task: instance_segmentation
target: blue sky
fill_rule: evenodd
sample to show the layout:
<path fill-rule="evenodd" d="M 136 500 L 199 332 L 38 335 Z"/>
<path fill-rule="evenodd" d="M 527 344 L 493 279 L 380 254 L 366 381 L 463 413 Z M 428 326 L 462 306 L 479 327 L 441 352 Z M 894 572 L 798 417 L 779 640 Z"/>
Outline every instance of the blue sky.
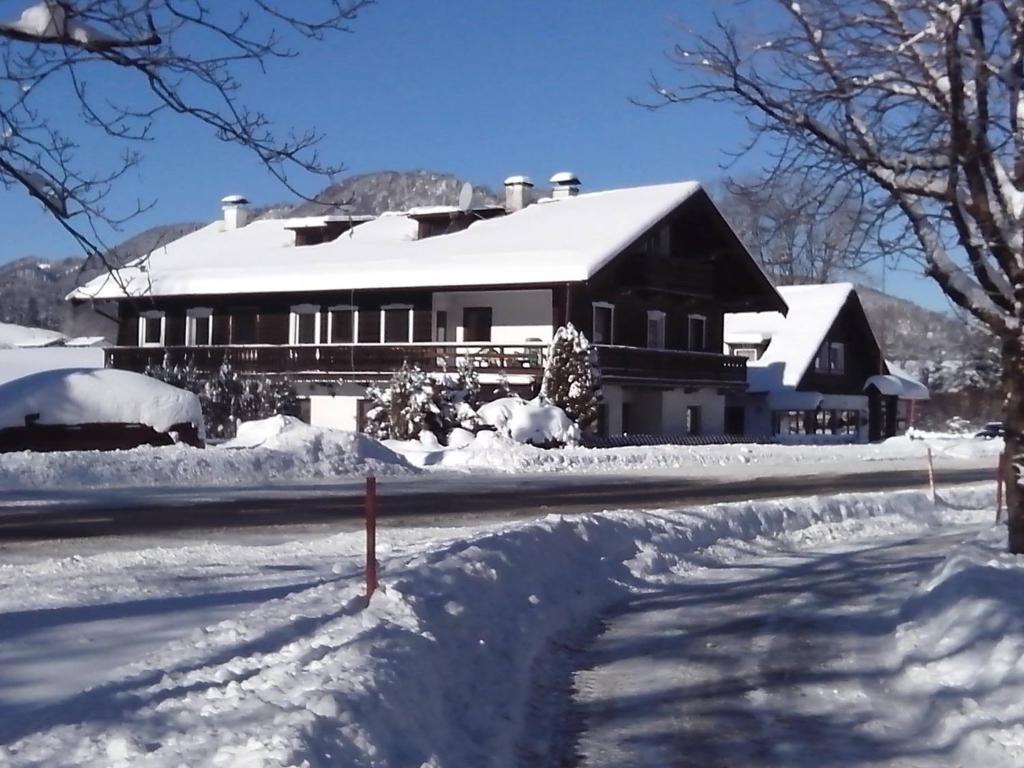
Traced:
<path fill-rule="evenodd" d="M 352 34 L 305 46 L 295 60 L 272 62 L 269 71 L 246 76 L 247 101 L 267 112 L 280 126 L 313 127 L 327 135 L 320 150 L 331 163 L 344 163 L 350 172 L 423 168 L 449 172 L 496 189 L 507 175 L 524 173 L 542 181 L 558 170 L 574 170 L 589 189 L 689 179 L 711 182 L 723 176 L 722 165 L 746 137 L 742 116 L 726 106 L 704 105 L 650 112 L 629 104 L 629 98 L 646 96 L 650 71 L 671 75 L 665 53 L 679 36 L 679 24 L 704 28 L 715 9 L 729 13 L 734 5 L 726 0 L 523 0 L 513 2 L 381 0 L 354 23 Z M 288 199 L 288 193 L 243 150 L 220 143 L 196 126 L 170 115 L 161 122 L 141 168 L 122 181 L 110 203 L 114 210 L 137 199 L 156 202 L 154 208 L 131 222 L 112 242 L 159 222 L 211 219 L 219 214 L 217 200 L 227 193 L 241 192 L 258 204 Z M 32 200 L 18 192 L 3 192 L 0 220 L 5 236 L 0 244 L 0 261 L 27 255 L 52 257 L 75 254 L 75 246 Z M 912 272 L 889 273 L 887 289 L 937 308 L 948 306 L 936 287 Z M 311 194 L 327 182 L 321 178 L 296 179 L 301 189 Z M 760 158 L 748 156 L 738 167 L 755 171 Z"/>

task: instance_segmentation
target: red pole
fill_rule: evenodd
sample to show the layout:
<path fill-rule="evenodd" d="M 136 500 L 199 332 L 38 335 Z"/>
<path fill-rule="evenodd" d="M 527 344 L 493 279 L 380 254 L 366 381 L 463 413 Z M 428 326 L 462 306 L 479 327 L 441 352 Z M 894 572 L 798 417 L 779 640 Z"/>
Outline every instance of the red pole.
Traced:
<path fill-rule="evenodd" d="M 1006 462 L 1006 456 L 1005 451 L 1000 454 L 997 467 L 997 473 L 996 504 L 997 508 L 996 513 L 996 523 L 1000 523 L 1004 502 L 1004 485 Z"/>
<path fill-rule="evenodd" d="M 928 475 L 930 491 L 933 504 L 935 504 L 937 499 L 936 494 L 933 456 L 932 447 L 928 445 Z"/>
<path fill-rule="evenodd" d="M 366 597 L 368 602 L 378 585 L 376 551 L 376 525 L 377 511 L 376 478 L 371 475 L 366 478 L 365 520 L 366 526 Z"/>

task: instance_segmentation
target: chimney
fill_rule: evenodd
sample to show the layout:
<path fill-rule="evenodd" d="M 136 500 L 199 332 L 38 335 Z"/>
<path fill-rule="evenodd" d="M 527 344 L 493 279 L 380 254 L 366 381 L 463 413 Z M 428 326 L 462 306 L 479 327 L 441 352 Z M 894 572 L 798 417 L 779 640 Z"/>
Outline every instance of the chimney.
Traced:
<path fill-rule="evenodd" d="M 249 202 L 243 195 L 228 195 L 221 200 L 223 214 L 224 228 L 225 231 L 240 229 L 248 223 L 249 212 L 247 207 Z"/>
<path fill-rule="evenodd" d="M 579 188 L 581 183 L 576 174 L 566 171 L 555 173 L 549 180 L 553 186 L 552 193 L 552 198 L 559 199 L 578 196 Z"/>
<path fill-rule="evenodd" d="M 511 176 L 504 180 L 505 192 L 505 208 L 507 213 L 512 213 L 521 210 L 529 205 L 531 201 L 531 191 L 534 185 L 531 179 L 526 176 Z"/>

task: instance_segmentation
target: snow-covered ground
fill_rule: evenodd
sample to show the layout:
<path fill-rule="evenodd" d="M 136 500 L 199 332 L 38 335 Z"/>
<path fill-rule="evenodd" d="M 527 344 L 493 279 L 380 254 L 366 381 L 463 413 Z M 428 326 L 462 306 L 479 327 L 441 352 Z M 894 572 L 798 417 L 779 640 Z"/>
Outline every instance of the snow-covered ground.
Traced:
<path fill-rule="evenodd" d="M 748 555 L 752 546 L 764 551 L 867 536 L 992 523 L 992 487 L 945 489 L 938 509 L 920 492 L 743 503 L 679 510 L 624 511 L 467 528 L 385 530 L 379 545 L 383 588 L 365 609 L 361 596 L 361 535 L 302 536 L 281 543 L 265 533 L 231 544 L 181 538 L 160 543 L 107 542 L 96 550 L 77 542 L 5 548 L 0 574 L 0 763 L 7 765 L 210 766 L 501 766 L 527 762 L 539 734 L 526 732 L 537 662 L 555 640 L 632 595 L 655 590 Z M 956 687 L 968 679 L 969 664 L 1007 687 L 993 703 L 1022 694 L 1017 670 L 1024 632 L 1013 601 L 1020 565 L 998 555 L 995 537 L 979 539 L 909 600 L 907 618 L 897 641 L 922 660 L 949 637 L 943 629 L 962 616 L 984 620 L 995 655 L 951 645 L 961 663 L 956 676 L 935 677 L 923 665 L 917 685 Z M 1001 733 L 1003 714 L 978 697 L 991 731 Z"/>
<path fill-rule="evenodd" d="M 606 475 L 669 474 L 675 477 L 727 477 L 731 479 L 826 472 L 844 473 L 923 468 L 928 446 L 932 446 L 938 469 L 955 466 L 995 466 L 1003 442 L 968 438 L 919 440 L 896 438 L 875 445 L 801 446 L 771 445 L 657 446 L 607 449 L 569 448 L 546 450 L 483 433 L 462 448 L 442 448 L 433 443 L 387 441 L 386 446 L 363 435 L 315 428 L 283 416 L 248 426 L 236 441 L 203 450 L 180 446 L 112 452 L 14 453 L 0 455 L 0 505 L 31 496 L 34 502 L 72 492 L 77 499 L 88 498 L 87 488 L 105 498 L 117 497 L 119 489 L 146 488 L 150 498 L 158 489 L 190 493 L 200 490 L 207 496 L 232 489 L 264 489 L 296 483 L 348 481 L 370 474 L 415 478 L 420 486 L 427 480 L 450 481 L 464 476 L 564 474 L 583 476 Z"/>

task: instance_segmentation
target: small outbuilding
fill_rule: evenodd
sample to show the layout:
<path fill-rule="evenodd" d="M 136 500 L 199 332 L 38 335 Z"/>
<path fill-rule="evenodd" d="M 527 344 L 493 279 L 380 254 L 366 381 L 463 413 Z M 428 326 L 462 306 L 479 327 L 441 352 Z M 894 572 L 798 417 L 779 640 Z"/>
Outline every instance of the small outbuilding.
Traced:
<path fill-rule="evenodd" d="M 127 449 L 144 445 L 161 446 L 179 443 L 203 447 L 205 434 L 201 407 L 197 395 L 141 374 L 111 369 L 60 369 L 39 372 L 0 384 L 0 452 L 26 451 L 104 450 Z"/>

